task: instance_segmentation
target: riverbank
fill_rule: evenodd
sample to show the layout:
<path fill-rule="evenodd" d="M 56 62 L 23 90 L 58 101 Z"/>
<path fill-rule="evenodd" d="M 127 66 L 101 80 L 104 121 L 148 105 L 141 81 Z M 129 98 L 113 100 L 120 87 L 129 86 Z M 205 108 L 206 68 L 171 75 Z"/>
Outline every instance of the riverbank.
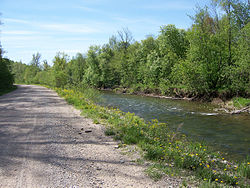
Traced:
<path fill-rule="evenodd" d="M 124 113 L 118 109 L 101 107 L 92 102 L 88 99 L 88 95 L 78 91 L 57 88 L 56 90 L 58 94 L 66 99 L 66 101 L 82 111 L 82 114 L 93 119 L 94 123 L 100 123 L 106 126 L 105 134 L 111 136 L 117 140 L 121 140 L 123 144 L 135 144 L 141 149 L 143 158 L 152 162 L 147 172 L 150 176 L 156 180 L 165 175 L 185 177 L 184 179 L 188 184 L 192 182 L 200 185 L 203 184 L 207 186 L 236 186 L 244 187 L 250 183 L 250 165 L 249 161 L 238 163 L 232 161 L 226 160 L 221 152 L 215 152 L 207 146 L 199 142 L 194 142 L 179 132 L 179 128 L 174 132 L 170 130 L 167 124 L 160 123 L 156 120 L 148 122 L 130 113 Z"/>
<path fill-rule="evenodd" d="M 226 113 L 231 114 L 250 113 L 250 98 L 237 97 L 229 98 L 229 99 L 222 97 L 191 97 L 183 95 L 166 96 L 158 93 L 149 92 L 135 91 L 133 89 L 123 88 L 117 88 L 113 89 L 100 89 L 98 90 L 105 91 L 111 91 L 120 94 L 131 94 L 135 95 L 151 97 L 158 98 L 175 100 L 179 100 L 196 101 L 211 104 L 214 106 L 214 111 L 216 112 L 220 111 Z"/>

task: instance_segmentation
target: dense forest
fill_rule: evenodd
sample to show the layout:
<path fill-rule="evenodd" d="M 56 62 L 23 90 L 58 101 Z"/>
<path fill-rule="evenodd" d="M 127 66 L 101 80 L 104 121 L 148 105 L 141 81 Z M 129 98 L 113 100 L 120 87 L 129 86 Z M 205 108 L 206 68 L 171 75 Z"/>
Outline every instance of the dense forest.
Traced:
<path fill-rule="evenodd" d="M 42 62 L 40 53 L 33 54 L 31 63 L 27 65 L 20 62 L 14 62 L 7 59 L 1 59 L 1 71 L 0 76 L 9 79 L 9 83 L 1 82 L 1 84 L 10 84 L 12 80 L 11 75 L 7 70 L 8 65 L 11 65 L 11 70 L 15 77 L 15 83 L 38 84 L 42 84 L 59 87 L 83 87 L 90 86 L 96 88 L 122 89 L 132 93 L 136 92 L 155 93 L 165 95 L 175 95 L 181 97 L 216 97 L 229 98 L 235 96 L 249 97 L 250 91 L 250 49 L 249 1 L 248 3 L 237 0 L 212 0 L 210 5 L 203 8 L 197 8 L 195 16 L 189 16 L 193 21 L 192 25 L 188 30 L 179 29 L 174 25 L 161 26 L 158 36 L 147 36 L 144 40 L 138 41 L 134 40 L 130 31 L 126 27 L 110 38 L 108 43 L 101 46 L 90 46 L 86 54 L 77 53 L 71 60 L 67 54 L 59 52 L 54 58 L 52 67 L 46 60 Z"/>

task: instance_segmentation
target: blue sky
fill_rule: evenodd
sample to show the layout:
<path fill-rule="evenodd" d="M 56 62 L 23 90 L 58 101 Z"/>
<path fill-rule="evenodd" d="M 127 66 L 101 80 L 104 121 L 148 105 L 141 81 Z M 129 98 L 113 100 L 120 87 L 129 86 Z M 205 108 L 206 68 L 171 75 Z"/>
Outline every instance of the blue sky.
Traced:
<path fill-rule="evenodd" d="M 0 0 L 0 10 L 1 14 L 0 18 L 3 23 L 0 27 L 1 32 L 0 39 L 2 46 L 5 51 L 4 56 L 16 61 L 21 61 L 27 64 L 31 61 L 32 55 L 37 52 L 42 53 L 42 60 L 46 59 L 50 64 L 57 52 L 64 52 L 70 56 L 74 56 L 77 52 L 86 53 L 90 45 L 101 45 L 108 42 L 109 38 L 123 28 L 127 28 L 132 32 L 134 39 L 139 41 L 143 39 L 148 35 L 152 35 L 157 36 L 161 25 L 174 24 L 179 28 L 187 29 L 193 23 L 187 15 L 194 15 L 196 5 L 203 6 L 208 0 L 122 0 Z"/>

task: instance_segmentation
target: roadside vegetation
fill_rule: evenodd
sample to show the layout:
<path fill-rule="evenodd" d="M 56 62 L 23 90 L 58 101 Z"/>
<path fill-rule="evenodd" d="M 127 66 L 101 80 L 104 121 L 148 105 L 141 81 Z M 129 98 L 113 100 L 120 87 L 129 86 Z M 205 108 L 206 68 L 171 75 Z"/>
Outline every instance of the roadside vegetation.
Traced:
<path fill-rule="evenodd" d="M 178 132 L 178 128 L 175 130 L 171 130 L 166 123 L 159 123 L 156 119 L 148 122 L 137 116 L 132 113 L 126 113 L 114 108 L 108 108 L 97 105 L 93 102 L 98 95 L 91 89 L 80 91 L 80 89 L 70 89 L 54 88 L 59 95 L 65 98 L 68 103 L 73 105 L 82 111 L 82 115 L 92 118 L 95 123 L 103 123 L 106 127 L 105 134 L 114 138 L 114 139 L 122 141 L 121 147 L 127 144 L 136 144 L 142 151 L 143 158 L 152 162 L 146 173 L 157 181 L 159 179 L 165 175 L 181 177 L 186 177 L 183 185 L 193 183 L 202 187 L 225 187 L 229 186 L 240 187 L 248 187 L 250 180 L 250 163 L 249 159 L 239 163 L 224 158 L 223 154 L 219 152 L 215 152 L 209 147 L 202 143 L 191 140 L 184 135 Z M 89 96 L 93 96 L 91 101 Z"/>
<path fill-rule="evenodd" d="M 13 74 L 11 72 L 11 65 L 9 61 L 10 60 L 4 59 L 2 57 L 2 53 L 1 42 L 0 44 L 0 96 L 4 94 L 14 90 L 15 88 L 16 90 L 16 86 L 13 86 L 14 78 Z"/>

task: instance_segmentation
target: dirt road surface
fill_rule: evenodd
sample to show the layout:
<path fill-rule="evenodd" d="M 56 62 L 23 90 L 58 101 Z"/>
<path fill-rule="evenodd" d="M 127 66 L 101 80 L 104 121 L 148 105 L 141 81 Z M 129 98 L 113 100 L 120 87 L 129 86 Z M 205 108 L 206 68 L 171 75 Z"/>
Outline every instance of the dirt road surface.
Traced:
<path fill-rule="evenodd" d="M 177 187 L 176 180 L 164 179 L 156 183 L 144 174 L 145 167 L 141 166 L 136 163 L 127 155 L 122 155 L 119 149 L 116 148 L 117 142 L 113 141 L 111 137 L 106 137 L 103 133 L 104 128 L 100 125 L 93 124 L 91 120 L 80 116 L 80 112 L 69 105 L 53 91 L 40 86 L 23 85 L 19 85 L 17 90 L 13 92 L 0 97 L 0 188 L 9 188 L 13 187 L 20 188 L 28 187 L 32 188 L 41 187 L 69 187 L 73 188 L 82 187 Z M 85 130 L 93 131 L 85 134 Z"/>

